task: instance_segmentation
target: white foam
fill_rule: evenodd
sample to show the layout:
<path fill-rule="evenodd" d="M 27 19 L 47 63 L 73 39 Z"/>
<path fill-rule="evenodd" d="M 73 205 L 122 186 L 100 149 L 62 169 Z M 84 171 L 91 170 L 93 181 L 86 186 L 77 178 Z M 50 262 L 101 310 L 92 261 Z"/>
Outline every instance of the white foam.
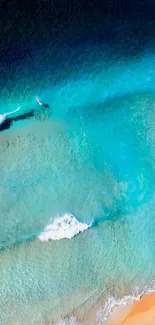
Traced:
<path fill-rule="evenodd" d="M 71 318 L 67 319 L 63 319 L 59 321 L 56 325 L 81 325 L 77 322 L 76 317 L 72 316 Z"/>
<path fill-rule="evenodd" d="M 130 304 L 137 300 L 138 302 L 144 294 L 150 295 L 151 293 L 155 292 L 155 281 L 153 281 L 150 287 L 145 287 L 143 291 L 140 293 L 135 294 L 127 295 L 120 299 L 113 296 L 109 297 L 105 304 L 103 308 L 100 308 L 97 312 L 96 317 L 96 321 L 98 325 L 104 324 L 105 322 L 108 318 L 114 311 L 116 307 L 124 306 L 128 304 Z"/>
<path fill-rule="evenodd" d="M 38 236 L 38 239 L 42 241 L 47 241 L 51 239 L 54 240 L 58 240 L 66 238 L 70 239 L 81 232 L 85 231 L 86 230 L 91 227 L 92 223 L 88 225 L 88 224 L 80 222 L 71 214 L 70 214 L 67 213 L 62 216 L 55 218 L 53 222 L 47 226 L 46 227 L 42 233 Z"/>
<path fill-rule="evenodd" d="M 136 300 L 137 300 L 141 299 L 137 296 L 135 295 L 128 295 L 130 296 L 125 296 L 121 299 L 118 299 L 113 296 L 109 297 L 104 306 L 104 308 L 100 308 L 97 312 L 96 316 L 96 320 L 98 325 L 104 324 L 104 323 L 112 312 L 113 312 L 115 308 L 121 306 L 126 305 Z"/>

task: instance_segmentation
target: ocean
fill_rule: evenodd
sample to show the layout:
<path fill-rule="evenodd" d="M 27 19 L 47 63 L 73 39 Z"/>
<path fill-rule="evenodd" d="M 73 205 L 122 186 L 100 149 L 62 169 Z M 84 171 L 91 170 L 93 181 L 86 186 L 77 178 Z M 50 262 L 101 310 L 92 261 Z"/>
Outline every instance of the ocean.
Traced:
<path fill-rule="evenodd" d="M 36 112 L 34 117 L 13 123 L 11 128 L 0 133 L 0 318 L 0 324 L 9 325 L 66 324 L 59 320 L 74 315 L 69 324 L 76 324 L 75 316 L 76 309 L 88 302 L 94 303 L 102 298 L 109 302 L 108 311 L 114 299 L 132 298 L 139 295 L 147 287 L 154 288 L 155 272 L 155 150 L 154 144 L 155 136 L 155 54 L 149 43 L 138 53 L 134 33 L 130 35 L 130 42 L 126 42 L 124 36 L 128 28 L 125 24 L 125 31 L 121 28 L 121 37 L 118 30 L 116 50 L 100 40 L 96 41 L 72 42 L 65 43 L 65 37 L 58 42 L 47 44 L 41 49 L 33 49 L 29 58 L 11 62 L 11 69 L 1 67 L 4 72 L 1 84 L 0 114 L 16 109 L 20 105 L 24 105 L 16 115 L 28 113 L 32 108 Z M 103 306 L 96 317 L 96 324 L 104 324 L 106 312 Z M 50 107 L 46 109 L 36 104 L 36 95 Z"/>

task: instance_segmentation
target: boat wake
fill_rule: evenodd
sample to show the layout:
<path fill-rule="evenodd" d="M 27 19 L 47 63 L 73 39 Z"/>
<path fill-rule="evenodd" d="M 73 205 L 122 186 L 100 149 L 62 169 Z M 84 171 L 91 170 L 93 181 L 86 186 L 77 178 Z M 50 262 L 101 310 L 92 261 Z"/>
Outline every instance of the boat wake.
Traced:
<path fill-rule="evenodd" d="M 46 226 L 44 230 L 38 237 L 39 240 L 43 241 L 54 240 L 58 240 L 66 238 L 70 239 L 72 238 L 78 234 L 92 227 L 92 221 L 90 224 L 79 222 L 76 218 L 76 217 L 71 214 L 67 213 L 62 216 L 60 216 L 56 217 L 52 223 Z"/>

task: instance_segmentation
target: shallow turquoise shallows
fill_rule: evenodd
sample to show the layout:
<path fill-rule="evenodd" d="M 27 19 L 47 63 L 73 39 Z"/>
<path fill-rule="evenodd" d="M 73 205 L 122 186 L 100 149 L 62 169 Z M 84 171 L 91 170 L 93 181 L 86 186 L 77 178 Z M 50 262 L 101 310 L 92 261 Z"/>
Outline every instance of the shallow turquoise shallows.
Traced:
<path fill-rule="evenodd" d="M 73 309 L 91 297 L 95 300 L 102 295 L 107 297 L 113 293 L 119 297 L 141 290 L 155 278 L 155 115 L 155 57 L 151 53 L 132 60 L 110 60 L 106 49 L 88 44 L 84 49 L 78 48 L 70 53 L 64 66 L 55 62 L 38 72 L 37 55 L 33 71 L 33 63 L 17 66 L 13 91 L 9 98 L 7 90 L 9 86 L 10 76 L 8 71 L 8 83 L 1 91 L 0 113 L 15 109 L 19 105 L 24 105 L 21 109 L 22 113 L 35 109 L 35 117 L 29 120 L 14 123 L 9 131 L 0 132 L 0 302 L 0 325 L 34 325 L 45 319 L 54 319 L 64 317 L 68 313 L 72 314 Z M 58 216 L 62 216 L 67 213 L 73 214 L 79 222 L 89 224 L 93 219 L 93 226 L 71 239 L 44 241 L 39 240 L 38 236 Z M 50 106 L 49 112 L 43 110 L 35 101 L 36 95 Z M 94 53 L 98 53 L 97 59 Z"/>

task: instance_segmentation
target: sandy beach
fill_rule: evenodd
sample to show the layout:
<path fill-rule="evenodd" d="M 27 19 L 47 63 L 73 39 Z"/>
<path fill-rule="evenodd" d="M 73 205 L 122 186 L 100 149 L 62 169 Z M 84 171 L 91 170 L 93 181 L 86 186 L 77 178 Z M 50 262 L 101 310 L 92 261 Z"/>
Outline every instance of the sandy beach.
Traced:
<path fill-rule="evenodd" d="M 155 323 L 155 293 L 151 293 L 150 295 L 146 294 L 145 293 L 139 301 L 135 301 L 124 305 L 115 307 L 113 311 L 109 316 L 107 320 L 103 321 L 98 321 L 96 316 L 99 309 L 104 306 L 102 298 L 98 303 L 97 302 L 94 306 L 90 304 L 90 306 L 85 309 L 85 311 L 80 308 L 80 311 L 77 310 L 76 314 L 76 318 L 79 324 L 84 325 L 95 325 L 99 323 L 99 324 L 108 325 L 154 325 Z"/>
<path fill-rule="evenodd" d="M 116 323 L 117 324 L 122 325 L 120 324 L 127 325 L 154 325 L 155 323 L 155 293 L 153 293 L 149 295 L 144 294 L 140 301 L 136 301 L 131 309 L 131 310 L 127 316 L 128 317 L 125 317 L 124 321 Z"/>
<path fill-rule="evenodd" d="M 144 294 L 140 300 L 141 301 L 136 301 L 130 304 L 120 307 L 116 307 L 113 313 L 113 314 L 110 315 L 108 320 L 104 323 L 102 324 L 111 325 L 154 325 L 155 323 L 155 293 L 149 294 L 151 295 Z"/>

